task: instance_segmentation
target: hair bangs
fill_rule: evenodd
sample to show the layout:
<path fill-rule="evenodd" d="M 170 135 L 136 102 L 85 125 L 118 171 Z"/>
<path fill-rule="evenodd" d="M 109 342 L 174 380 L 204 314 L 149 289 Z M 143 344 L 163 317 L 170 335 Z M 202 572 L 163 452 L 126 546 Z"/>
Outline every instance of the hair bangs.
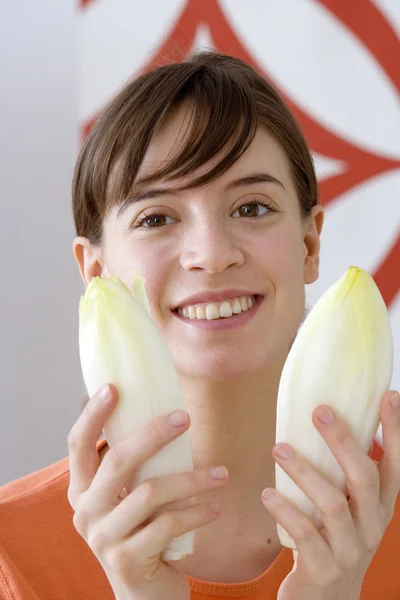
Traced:
<path fill-rule="evenodd" d="M 183 188 L 188 189 L 202 186 L 226 172 L 249 147 L 256 133 L 258 125 L 258 114 L 255 102 L 247 86 L 239 86 L 230 77 L 218 76 L 208 69 L 198 71 L 177 94 L 165 113 L 151 132 L 146 132 L 151 140 L 174 111 L 186 110 L 187 123 L 182 136 L 183 143 L 167 162 L 138 180 L 137 175 L 146 152 L 141 152 L 140 165 L 138 161 L 138 148 L 127 142 L 118 160 L 118 169 L 113 169 L 120 175 L 113 178 L 111 200 L 113 204 L 122 202 L 131 191 L 134 185 L 154 182 L 162 179 L 168 181 L 188 176 L 220 154 L 220 160 L 204 174 L 194 179 Z M 136 158 L 135 165 L 131 161 L 132 154 Z"/>

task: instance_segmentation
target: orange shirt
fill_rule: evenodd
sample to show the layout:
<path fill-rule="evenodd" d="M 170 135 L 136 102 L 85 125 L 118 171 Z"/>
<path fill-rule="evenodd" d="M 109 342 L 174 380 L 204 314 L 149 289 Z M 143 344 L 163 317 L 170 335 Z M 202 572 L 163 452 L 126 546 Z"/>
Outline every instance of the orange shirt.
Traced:
<path fill-rule="evenodd" d="M 0 600 L 114 600 L 114 596 L 104 572 L 93 553 L 74 528 L 72 523 L 73 511 L 68 502 L 67 493 L 69 482 L 69 462 L 67 458 L 3 486 L 0 491 Z M 192 591 L 191 600 L 203 600 L 248 598 L 252 600 L 275 600 L 281 583 L 293 566 L 292 551 L 284 547 L 275 560 L 264 573 L 252 581 L 237 584 L 221 584 L 198 580 L 188 576 Z M 394 516 L 364 579 L 361 600 L 400 600 L 400 504 L 399 495 Z M 96 444 L 99 451 L 106 443 L 102 439 Z"/>

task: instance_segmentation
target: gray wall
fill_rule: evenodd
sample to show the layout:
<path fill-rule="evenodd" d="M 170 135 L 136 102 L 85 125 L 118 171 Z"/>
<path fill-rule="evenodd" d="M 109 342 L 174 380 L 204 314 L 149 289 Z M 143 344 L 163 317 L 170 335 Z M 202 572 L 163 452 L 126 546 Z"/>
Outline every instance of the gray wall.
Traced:
<path fill-rule="evenodd" d="M 0 71 L 1 83 L 0 106 L 0 167 L 1 197 L 0 254 L 2 261 L 0 305 L 0 367 L 1 387 L 0 438 L 0 485 L 42 467 L 67 455 L 66 436 L 81 410 L 85 393 L 79 366 L 77 338 L 79 296 L 83 290 L 72 255 L 71 245 L 74 233 L 70 204 L 70 181 L 79 143 L 77 127 L 77 70 L 78 66 L 76 0 L 0 0 Z"/>

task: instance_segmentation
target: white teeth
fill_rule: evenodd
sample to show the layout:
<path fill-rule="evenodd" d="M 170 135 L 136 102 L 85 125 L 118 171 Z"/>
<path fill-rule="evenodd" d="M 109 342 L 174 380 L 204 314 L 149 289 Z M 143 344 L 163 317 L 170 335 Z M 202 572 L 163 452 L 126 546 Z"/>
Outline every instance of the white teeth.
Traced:
<path fill-rule="evenodd" d="M 233 314 L 240 314 L 241 312 L 241 307 L 240 302 L 238 298 L 235 298 L 234 302 L 232 306 L 232 310 Z"/>
<path fill-rule="evenodd" d="M 219 316 L 219 311 L 217 305 L 215 304 L 207 304 L 206 309 L 206 316 L 207 320 L 218 319 L 220 315 Z"/>
<path fill-rule="evenodd" d="M 200 306 L 196 308 L 196 318 L 200 320 L 204 320 L 207 318 L 206 315 L 206 311 L 204 307 L 202 306 Z"/>
<path fill-rule="evenodd" d="M 220 317 L 231 317 L 233 313 L 232 307 L 228 301 L 223 301 L 219 308 L 219 313 Z"/>
<path fill-rule="evenodd" d="M 248 310 L 248 306 L 247 299 L 246 297 L 241 297 L 240 300 L 241 309 L 242 311 L 246 311 Z"/>
<path fill-rule="evenodd" d="M 212 320 L 220 318 L 228 318 L 246 311 L 253 307 L 255 303 L 255 296 L 250 297 L 242 297 L 224 301 L 219 304 L 215 303 L 203 304 L 199 306 L 192 305 L 182 308 L 178 308 L 177 312 L 182 316 L 192 320 L 196 319 L 201 320 Z"/>

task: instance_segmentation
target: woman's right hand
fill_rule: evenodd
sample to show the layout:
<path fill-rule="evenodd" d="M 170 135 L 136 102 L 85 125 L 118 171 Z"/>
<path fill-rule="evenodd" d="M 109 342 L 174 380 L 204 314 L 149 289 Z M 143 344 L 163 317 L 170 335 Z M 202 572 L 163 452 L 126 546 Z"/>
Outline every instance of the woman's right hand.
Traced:
<path fill-rule="evenodd" d="M 190 420 L 178 428 L 169 423 L 168 416 L 155 418 L 152 422 L 110 449 L 101 462 L 96 448 L 96 444 L 106 421 L 116 406 L 118 395 L 116 387 L 110 384 L 103 389 L 108 390 L 107 397 L 99 390 L 89 401 L 68 435 L 70 471 L 70 484 L 68 490 L 68 500 L 75 512 L 73 520 L 74 527 L 87 543 L 103 568 L 117 600 L 190 600 L 190 588 L 186 576 L 159 558 L 172 539 L 210 523 L 218 517 L 209 504 L 199 504 L 177 510 L 171 510 L 154 516 L 163 506 L 173 502 L 178 502 L 220 487 L 227 481 L 227 477 L 222 479 L 214 479 L 207 468 L 187 473 L 169 475 L 146 480 L 122 499 L 120 495 L 135 470 L 169 443 L 187 430 Z"/>

